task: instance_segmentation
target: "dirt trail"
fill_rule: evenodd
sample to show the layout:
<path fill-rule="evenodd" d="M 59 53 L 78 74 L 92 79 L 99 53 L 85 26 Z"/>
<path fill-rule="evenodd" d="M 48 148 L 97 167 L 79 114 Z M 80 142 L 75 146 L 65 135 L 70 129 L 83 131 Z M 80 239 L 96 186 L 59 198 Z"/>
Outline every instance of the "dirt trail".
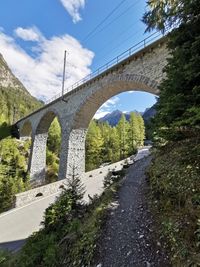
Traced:
<path fill-rule="evenodd" d="M 155 240 L 155 232 L 156 230 L 153 222 L 153 218 L 148 207 L 148 186 L 145 178 L 145 172 L 151 161 L 151 156 L 138 161 L 131 166 L 116 197 L 116 201 L 112 205 L 100 239 L 97 246 L 95 258 L 93 266 L 104 267 L 154 267 L 166 267 L 170 266 L 167 256 L 159 240 Z"/>

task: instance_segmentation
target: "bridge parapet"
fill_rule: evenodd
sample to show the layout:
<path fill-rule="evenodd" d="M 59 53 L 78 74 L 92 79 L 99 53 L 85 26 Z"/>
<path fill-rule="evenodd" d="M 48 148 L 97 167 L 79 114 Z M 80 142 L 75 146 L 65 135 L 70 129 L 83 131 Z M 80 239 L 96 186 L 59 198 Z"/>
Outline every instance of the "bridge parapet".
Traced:
<path fill-rule="evenodd" d="M 86 187 L 87 192 L 91 197 L 95 194 L 98 193 L 100 194 L 103 190 L 103 183 L 104 179 L 108 174 L 111 171 L 116 170 L 121 170 L 126 162 L 132 162 L 132 157 L 130 157 L 126 159 L 115 163 L 113 163 L 104 167 L 96 169 L 81 175 L 81 181 Z M 64 179 L 59 181 L 32 189 L 15 195 L 15 208 L 17 208 L 25 206 L 33 202 L 38 200 L 55 194 L 55 195 L 60 196 L 58 195 L 62 192 L 63 188 L 67 188 L 67 179 Z M 95 183 L 99 185 L 94 187 L 90 186 L 95 182 Z"/>
<path fill-rule="evenodd" d="M 38 187 L 18 194 L 16 194 L 15 199 L 15 208 L 23 207 L 24 206 L 28 204 L 38 200 L 38 199 L 46 197 L 54 194 L 58 194 L 59 196 L 59 192 L 62 192 L 63 187 L 66 187 L 66 179 L 59 181 L 49 184 Z"/>

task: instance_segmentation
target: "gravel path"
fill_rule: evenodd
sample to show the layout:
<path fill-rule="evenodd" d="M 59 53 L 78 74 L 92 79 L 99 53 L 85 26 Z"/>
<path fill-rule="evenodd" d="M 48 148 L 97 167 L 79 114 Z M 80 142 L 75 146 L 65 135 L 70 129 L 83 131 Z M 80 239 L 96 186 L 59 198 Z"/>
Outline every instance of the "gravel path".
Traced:
<path fill-rule="evenodd" d="M 104 267 L 166 267 L 171 266 L 169 263 L 166 255 L 159 240 L 155 240 L 155 226 L 153 223 L 153 218 L 148 208 L 148 186 L 145 177 L 145 171 L 151 160 L 151 156 L 135 162 L 129 169 L 127 174 L 119 191 L 114 202 L 113 202 L 109 211 L 108 217 L 96 249 L 94 264 L 93 266 Z"/>

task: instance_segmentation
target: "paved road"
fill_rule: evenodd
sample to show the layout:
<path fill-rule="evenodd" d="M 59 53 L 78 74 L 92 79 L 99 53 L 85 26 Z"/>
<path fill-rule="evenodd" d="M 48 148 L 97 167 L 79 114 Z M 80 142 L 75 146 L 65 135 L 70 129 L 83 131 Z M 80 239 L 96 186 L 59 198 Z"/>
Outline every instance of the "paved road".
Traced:
<path fill-rule="evenodd" d="M 38 231 L 41 226 L 41 222 L 43 218 L 44 211 L 49 205 L 55 201 L 57 194 L 53 194 L 53 195 L 39 199 L 38 200 L 23 207 L 13 209 L 0 215 L 0 248 L 4 248 L 9 249 L 15 251 L 19 249 L 23 244 L 28 236 L 30 236 L 33 232 Z M 109 165 L 103 168 L 97 169 L 83 175 L 82 180 L 86 187 L 86 192 L 85 199 L 87 202 L 88 194 L 92 196 L 96 193 L 101 194 L 103 187 L 103 180 L 108 170 L 114 168 L 119 169 L 123 166 L 123 161 Z M 149 154 L 149 148 L 147 147 L 139 150 L 135 160 L 137 160 Z"/>

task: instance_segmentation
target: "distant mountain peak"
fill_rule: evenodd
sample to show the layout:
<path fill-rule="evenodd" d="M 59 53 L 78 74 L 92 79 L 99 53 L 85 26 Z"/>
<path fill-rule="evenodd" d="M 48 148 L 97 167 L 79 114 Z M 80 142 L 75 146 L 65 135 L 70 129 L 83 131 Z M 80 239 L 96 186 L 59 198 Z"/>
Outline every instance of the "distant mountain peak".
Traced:
<path fill-rule="evenodd" d="M 144 110 L 146 111 L 142 112 L 139 112 L 136 110 L 128 112 L 123 112 L 119 110 L 118 109 L 106 114 L 106 115 L 98 120 L 100 122 L 106 122 L 110 125 L 112 126 L 116 126 L 118 123 L 122 115 L 123 114 L 124 114 L 127 121 L 131 120 L 130 119 L 130 114 L 133 112 L 139 114 L 141 114 L 145 122 L 149 121 L 155 114 L 156 113 L 155 108 L 155 106 L 153 106 L 151 107 Z"/>
<path fill-rule="evenodd" d="M 122 111 L 121 111 L 117 109 L 113 111 L 109 114 L 122 114 Z"/>
<path fill-rule="evenodd" d="M 112 111 L 112 112 L 107 114 L 103 117 L 98 120 L 101 122 L 106 122 L 110 125 L 112 126 L 116 126 L 121 118 L 122 115 L 124 114 L 126 118 L 126 120 L 129 120 L 130 118 L 130 113 L 125 113 L 117 109 L 117 110 Z"/>

